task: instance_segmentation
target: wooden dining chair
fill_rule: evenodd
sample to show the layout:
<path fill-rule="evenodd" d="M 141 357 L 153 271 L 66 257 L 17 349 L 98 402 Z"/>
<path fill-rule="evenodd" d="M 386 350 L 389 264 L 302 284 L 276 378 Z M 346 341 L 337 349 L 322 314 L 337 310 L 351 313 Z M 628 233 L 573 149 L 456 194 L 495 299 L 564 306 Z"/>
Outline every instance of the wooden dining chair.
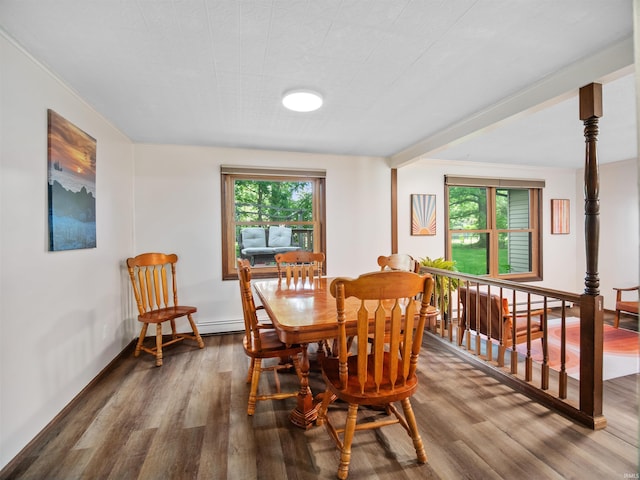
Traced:
<path fill-rule="evenodd" d="M 325 259 L 325 254 L 321 252 L 315 252 L 300 250 L 276 254 L 275 259 L 278 271 L 279 278 L 286 279 L 288 285 L 293 280 L 294 284 L 300 281 L 304 282 L 322 276 L 323 266 Z"/>
<path fill-rule="evenodd" d="M 163 348 L 167 346 L 186 339 L 195 340 L 200 348 L 204 348 L 204 344 L 192 316 L 198 309 L 193 306 L 180 305 L 178 301 L 176 274 L 176 264 L 179 257 L 175 254 L 153 253 L 144 253 L 126 260 L 127 266 L 139 313 L 138 320 L 143 324 L 134 354 L 137 358 L 142 350 L 155 356 L 157 366 L 163 366 Z M 156 324 L 156 342 L 155 347 L 146 347 L 144 342 L 149 324 Z M 175 320 L 186 316 L 193 334 L 177 333 Z M 162 326 L 164 322 L 169 322 L 171 327 L 171 339 L 163 342 Z"/>
<path fill-rule="evenodd" d="M 250 379 L 251 384 L 247 410 L 248 415 L 254 415 L 257 401 L 291 398 L 298 395 L 299 390 L 288 392 L 281 392 L 278 370 L 289 369 L 293 366 L 300 380 L 301 374 L 298 355 L 303 351 L 299 345 L 286 345 L 279 340 L 275 329 L 267 328 L 259 323 L 251 284 L 251 267 L 245 264 L 242 259 L 237 259 L 238 276 L 240 285 L 245 327 L 245 335 L 243 339 L 244 351 L 251 361 L 247 381 Z M 259 394 L 259 386 L 261 373 L 265 371 L 272 371 L 274 375 L 276 392 Z M 263 360 L 278 358 L 280 363 L 269 366 L 263 366 Z M 284 362 L 281 360 L 291 358 L 291 362 Z"/>
<path fill-rule="evenodd" d="M 414 259 L 411 255 L 405 254 L 392 254 L 388 256 L 379 256 L 377 260 L 378 265 L 381 267 L 381 270 L 394 270 L 409 271 L 417 273 L 419 272 L 420 265 L 418 261 Z"/>
<path fill-rule="evenodd" d="M 427 459 L 410 401 L 419 384 L 416 372 L 424 328 L 433 287 L 433 279 L 429 274 L 422 276 L 412 272 L 394 271 L 384 271 L 364 274 L 356 279 L 335 279 L 330 286 L 330 292 L 336 299 L 339 334 L 338 356 L 321 358 L 322 374 L 327 387 L 318 414 L 317 424 L 326 424 L 328 432 L 340 451 L 340 460 L 337 476 L 341 479 L 347 478 L 354 435 L 355 431 L 375 429 L 399 423 L 412 439 L 419 463 L 425 463 Z M 346 424 L 342 429 L 334 426 L 328 413 L 329 406 L 334 397 L 348 404 Z M 359 405 L 384 407 L 386 414 L 383 419 L 369 419 L 361 424 L 356 423 Z M 347 322 L 357 322 L 356 342 L 358 351 L 353 355 L 348 352 Z M 358 309 L 345 309 L 345 300 L 352 296 L 360 301 Z M 401 402 L 404 416 L 392 403 Z M 373 332 L 373 344 L 368 344 L 368 336 Z M 423 301 L 419 302 L 414 298 L 421 293 Z M 396 418 L 388 418 L 391 413 Z"/>
<path fill-rule="evenodd" d="M 275 255 L 275 259 L 278 271 L 278 278 L 286 281 L 287 286 L 293 281 L 294 286 L 299 280 L 303 283 L 322 276 L 325 254 L 321 252 L 315 252 L 301 250 L 281 253 Z M 325 355 L 331 355 L 332 347 L 329 340 L 318 342 L 318 348 L 323 351 Z"/>

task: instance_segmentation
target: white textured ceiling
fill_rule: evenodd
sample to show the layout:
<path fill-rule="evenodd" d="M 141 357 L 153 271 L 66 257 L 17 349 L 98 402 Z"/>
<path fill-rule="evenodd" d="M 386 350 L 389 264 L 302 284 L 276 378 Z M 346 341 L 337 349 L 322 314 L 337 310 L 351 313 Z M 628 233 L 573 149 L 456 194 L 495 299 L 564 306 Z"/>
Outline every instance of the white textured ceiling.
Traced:
<path fill-rule="evenodd" d="M 223 146 L 391 157 L 390 164 L 399 166 L 420 155 L 435 158 L 577 167 L 584 161 L 584 143 L 576 98 L 578 87 L 594 81 L 604 82 L 604 107 L 598 152 L 603 163 L 637 157 L 632 42 L 632 0 L 361 0 L 244 0 L 0 0 L 0 24 L 6 35 L 49 68 L 134 142 Z M 286 112 L 280 102 L 283 91 L 307 86 L 325 94 L 325 106 L 313 113 Z"/>

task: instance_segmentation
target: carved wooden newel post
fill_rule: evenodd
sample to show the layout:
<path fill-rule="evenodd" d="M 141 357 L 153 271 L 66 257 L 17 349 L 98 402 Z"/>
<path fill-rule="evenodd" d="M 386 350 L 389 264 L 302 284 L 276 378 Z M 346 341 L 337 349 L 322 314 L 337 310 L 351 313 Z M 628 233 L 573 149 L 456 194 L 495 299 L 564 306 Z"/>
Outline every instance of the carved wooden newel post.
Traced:
<path fill-rule="evenodd" d="M 585 294 L 597 296 L 599 292 L 598 263 L 599 237 L 599 186 L 597 152 L 596 144 L 599 131 L 598 126 L 599 119 L 602 115 L 602 85 L 593 83 L 580 89 L 580 118 L 584 123 L 585 149 L 586 147 L 584 179 L 585 183 L 585 231 L 586 263 Z"/>
<path fill-rule="evenodd" d="M 599 294 L 598 261 L 599 237 L 599 186 L 597 152 L 598 121 L 602 114 L 602 84 L 593 83 L 581 88 L 579 94 L 580 118 L 584 123 L 584 132 L 586 148 L 585 163 L 585 239 L 586 261 L 585 291 L 581 297 L 580 370 L 580 410 L 591 419 L 593 428 L 598 429 L 606 427 L 606 420 L 602 415 L 603 381 L 603 298 Z"/>

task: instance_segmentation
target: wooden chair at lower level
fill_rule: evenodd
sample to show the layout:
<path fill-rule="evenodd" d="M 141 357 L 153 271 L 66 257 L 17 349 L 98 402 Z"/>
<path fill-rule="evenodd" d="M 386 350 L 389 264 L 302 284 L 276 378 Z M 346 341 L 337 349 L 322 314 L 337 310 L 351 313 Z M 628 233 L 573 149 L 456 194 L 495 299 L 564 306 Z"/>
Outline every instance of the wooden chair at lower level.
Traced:
<path fill-rule="evenodd" d="M 613 288 L 616 292 L 616 299 L 614 325 L 615 329 L 619 327 L 620 314 L 621 312 L 630 313 L 638 315 L 638 295 L 639 285 L 634 287 L 624 288 Z M 628 298 L 623 299 L 623 292 L 630 292 L 635 290 L 634 300 Z"/>
<path fill-rule="evenodd" d="M 515 321 L 516 345 L 527 341 L 528 335 L 531 340 L 539 339 L 544 342 L 544 316 L 547 311 L 543 309 L 531 310 L 529 314 L 525 312 L 510 313 L 508 299 L 503 297 L 501 304 L 500 296 L 492 293 L 489 299 L 486 291 L 477 291 L 476 288 L 461 286 L 458 291 L 462 306 L 462 313 L 460 325 L 461 331 L 458 342 L 461 345 L 465 330 L 473 330 L 498 341 L 498 365 L 503 366 L 506 349 L 513 344 L 513 326 Z M 531 316 L 531 321 L 528 325 L 527 316 Z"/>
<path fill-rule="evenodd" d="M 176 265 L 178 258 L 177 254 L 145 253 L 131 258 L 126 261 L 139 313 L 138 320 L 142 323 L 142 327 L 134 355 L 138 357 L 141 351 L 152 354 L 156 357 L 156 366 L 163 366 L 163 348 L 167 346 L 186 339 L 195 340 L 200 348 L 204 348 L 204 343 L 191 315 L 197 312 L 197 307 L 178 304 L 176 273 Z M 144 342 L 149 324 L 156 324 L 156 347 L 145 347 Z M 192 330 L 192 334 L 177 333 L 175 320 L 182 317 L 187 318 Z M 163 342 L 162 327 L 163 322 L 170 322 L 171 328 L 171 339 Z"/>
<path fill-rule="evenodd" d="M 325 254 L 321 252 L 314 252 L 301 250 L 276 254 L 275 259 L 278 271 L 278 275 L 280 279 L 286 279 L 286 283 L 296 283 L 300 281 L 304 282 L 322 276 L 323 264 L 325 260 Z"/>
<path fill-rule="evenodd" d="M 243 340 L 243 346 L 246 354 L 251 360 L 247 381 L 251 381 L 250 391 L 247 410 L 248 415 L 254 415 L 257 401 L 291 398 L 298 395 L 299 390 L 288 392 L 281 392 L 278 370 L 294 368 L 300 380 L 301 374 L 298 355 L 303 351 L 299 345 L 286 345 L 279 340 L 276 331 L 272 328 L 266 328 L 259 323 L 251 284 L 251 268 L 241 259 L 237 259 L 237 267 L 240 286 L 245 327 L 245 336 Z M 276 393 L 258 394 L 261 373 L 265 371 L 274 371 Z M 263 366 L 262 360 L 276 358 L 280 360 L 291 358 L 291 363 L 280 362 L 271 366 Z"/>
<path fill-rule="evenodd" d="M 330 286 L 331 293 L 336 299 L 339 334 L 338 356 L 321 358 L 322 374 L 327 387 L 318 415 L 317 424 L 325 423 L 328 431 L 340 451 L 340 461 L 337 474 L 340 479 L 347 478 L 351 455 L 351 448 L 355 431 L 378 428 L 399 423 L 412 439 L 418 461 L 423 464 L 427 459 L 410 401 L 419 384 L 416 370 L 428 308 L 433 288 L 433 278 L 429 275 L 421 276 L 412 272 L 392 271 L 366 273 L 355 279 L 335 279 Z M 349 405 L 345 428 L 336 428 L 327 414 L 330 402 L 336 397 Z M 360 405 L 384 407 L 383 418 L 357 424 L 357 413 Z M 349 354 L 346 321 L 355 321 L 357 325 L 357 353 Z M 344 303 L 348 297 L 354 297 L 360 301 L 357 311 L 352 304 L 347 310 Z M 404 416 L 392 403 L 401 402 Z M 415 300 L 417 294 L 423 294 L 421 303 Z M 373 343 L 369 346 L 368 339 L 373 331 Z M 396 418 L 388 418 L 391 413 Z"/>

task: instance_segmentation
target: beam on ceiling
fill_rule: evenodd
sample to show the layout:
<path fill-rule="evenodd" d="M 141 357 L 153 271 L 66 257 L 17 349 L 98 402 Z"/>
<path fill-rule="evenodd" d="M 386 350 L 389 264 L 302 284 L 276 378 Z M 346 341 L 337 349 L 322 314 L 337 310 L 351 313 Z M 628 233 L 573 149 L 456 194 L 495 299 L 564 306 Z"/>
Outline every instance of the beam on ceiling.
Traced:
<path fill-rule="evenodd" d="M 400 168 L 415 162 L 425 155 L 433 156 L 439 151 L 497 127 L 503 122 L 512 121 L 522 116 L 531 114 L 577 95 L 580 87 L 595 81 L 606 83 L 633 71 L 634 61 L 633 37 L 630 36 L 590 57 L 580 60 L 545 78 L 527 88 L 432 135 L 404 150 L 395 154 L 389 158 L 389 167 Z"/>

